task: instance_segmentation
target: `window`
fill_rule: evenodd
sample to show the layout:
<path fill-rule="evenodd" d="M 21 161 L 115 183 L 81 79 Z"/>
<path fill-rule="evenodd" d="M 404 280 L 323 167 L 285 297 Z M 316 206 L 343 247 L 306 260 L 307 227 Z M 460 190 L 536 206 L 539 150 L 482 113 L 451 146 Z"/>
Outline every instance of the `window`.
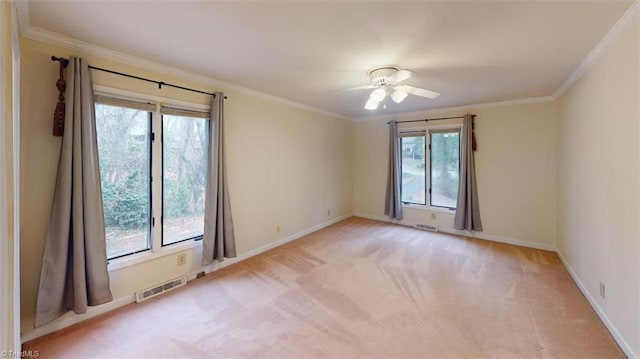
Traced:
<path fill-rule="evenodd" d="M 165 107 L 153 104 L 96 96 L 95 110 L 99 160 L 105 224 L 108 260 L 146 251 L 151 251 L 183 241 L 201 239 L 203 234 L 208 140 L 208 113 Z"/>
<path fill-rule="evenodd" d="M 162 245 L 167 245 L 189 239 L 202 237 L 204 226 L 204 213 L 207 163 L 208 123 L 207 119 L 191 117 L 162 114 L 163 136 L 163 225 Z"/>
<path fill-rule="evenodd" d="M 402 159 L 401 164 L 402 173 L 401 182 L 402 194 L 401 198 L 404 203 L 426 205 L 426 181 L 425 148 L 425 135 L 423 131 L 422 133 L 407 133 L 402 135 L 401 140 Z"/>
<path fill-rule="evenodd" d="M 150 149 L 150 130 L 152 113 L 141 109 L 102 104 L 96 104 L 95 109 L 100 172 L 108 258 L 115 258 L 124 255 L 149 250 L 151 246 L 151 232 Z"/>
<path fill-rule="evenodd" d="M 435 129 L 431 128 L 427 130 L 400 132 L 401 168 L 401 199 L 404 204 L 426 206 L 428 202 L 430 207 L 440 207 L 452 209 L 456 208 L 460 166 L 460 128 Z"/>
<path fill-rule="evenodd" d="M 430 206 L 437 207 L 456 208 L 460 168 L 460 131 L 455 131 L 448 130 L 444 131 L 436 131 L 430 132 L 430 194 Z"/>

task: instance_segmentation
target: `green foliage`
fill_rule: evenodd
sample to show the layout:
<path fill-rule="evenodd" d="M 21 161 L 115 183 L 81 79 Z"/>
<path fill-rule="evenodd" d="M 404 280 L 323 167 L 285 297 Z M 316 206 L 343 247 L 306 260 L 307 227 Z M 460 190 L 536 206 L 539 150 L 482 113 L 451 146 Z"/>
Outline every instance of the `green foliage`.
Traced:
<path fill-rule="evenodd" d="M 105 183 L 103 186 L 103 199 L 105 214 L 105 223 L 107 227 L 114 227 L 123 230 L 137 229 L 144 228 L 148 223 L 149 216 L 148 209 L 148 188 L 147 188 L 144 174 L 140 171 L 136 171 L 129 174 L 124 181 L 113 183 Z"/>
<path fill-rule="evenodd" d="M 108 229 L 126 230 L 145 229 L 149 222 L 149 176 L 148 145 L 148 114 L 142 111 L 103 105 L 96 105 L 96 121 L 98 137 L 98 146 L 105 224 Z"/>
<path fill-rule="evenodd" d="M 431 135 L 431 163 L 433 187 L 438 189 L 440 193 L 450 198 L 454 198 L 457 196 L 458 184 L 460 141 L 459 134 L 436 133 Z"/>
<path fill-rule="evenodd" d="M 181 217 L 187 214 L 189 210 L 190 199 L 189 186 L 185 178 L 179 181 L 165 179 L 164 186 L 164 200 L 168 205 L 164 205 L 164 216 L 172 218 Z"/>
<path fill-rule="evenodd" d="M 145 230 L 149 224 L 150 210 L 150 175 L 149 112 L 99 104 L 95 106 L 101 180 L 102 184 L 104 215 L 107 229 L 113 231 Z M 163 183 L 164 191 L 162 200 L 165 217 L 174 218 L 189 217 L 204 213 L 204 197 L 207 141 L 206 120 L 173 116 L 166 116 L 163 120 Z"/>

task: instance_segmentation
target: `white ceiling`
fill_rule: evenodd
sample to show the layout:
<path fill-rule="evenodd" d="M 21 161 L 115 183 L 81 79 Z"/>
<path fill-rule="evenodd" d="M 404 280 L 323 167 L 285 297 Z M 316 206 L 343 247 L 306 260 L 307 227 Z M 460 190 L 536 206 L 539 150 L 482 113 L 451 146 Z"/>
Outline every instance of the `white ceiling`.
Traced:
<path fill-rule="evenodd" d="M 632 1 L 420 2 L 339 2 L 319 1 L 277 2 L 269 1 L 249 2 L 109 1 L 38 1 L 30 0 L 30 25 L 118 51 L 201 74 L 311 106 L 352 117 L 406 112 L 479 103 L 552 95 L 628 8 Z M 409 96 L 401 105 L 389 101 L 385 110 L 368 111 L 363 108 L 370 91 L 337 92 L 333 90 L 368 84 L 367 69 L 384 64 L 394 64 L 417 73 L 405 83 L 443 93 L 435 100 Z"/>

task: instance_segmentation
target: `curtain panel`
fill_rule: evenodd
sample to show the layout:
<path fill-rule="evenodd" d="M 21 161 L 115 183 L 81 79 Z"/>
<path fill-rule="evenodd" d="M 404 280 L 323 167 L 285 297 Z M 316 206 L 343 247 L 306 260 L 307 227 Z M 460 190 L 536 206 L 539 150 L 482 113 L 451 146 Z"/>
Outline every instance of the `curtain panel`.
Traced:
<path fill-rule="evenodd" d="M 69 61 L 67 87 L 65 97 L 67 101 L 63 136 L 51 215 L 45 243 L 37 301 L 36 326 L 40 326 L 57 318 L 69 310 L 79 314 L 87 312 L 87 306 L 94 306 L 112 301 L 107 266 L 106 243 L 97 142 L 91 74 L 87 63 L 84 59 L 72 57 Z"/>
<path fill-rule="evenodd" d="M 475 141 L 473 133 L 473 118 L 471 114 L 466 114 L 463 121 L 461 144 L 461 164 L 456 211 L 454 221 L 454 228 L 459 230 L 482 231 L 476 180 L 474 153 Z"/>
<path fill-rule="evenodd" d="M 399 145 L 398 126 L 396 121 L 391 121 L 389 124 L 389 146 L 388 169 L 384 214 L 388 216 L 391 219 L 402 220 L 402 205 L 400 196 L 401 174 L 401 154 L 399 150 Z"/>
<path fill-rule="evenodd" d="M 224 138 L 225 125 L 224 118 L 224 94 L 216 91 L 212 97 L 209 132 L 207 178 L 205 208 L 205 218 L 203 242 L 203 254 L 202 265 L 209 265 L 215 260 L 223 261 L 224 257 L 230 258 L 236 256 L 236 249 L 226 169 L 226 158 Z"/>

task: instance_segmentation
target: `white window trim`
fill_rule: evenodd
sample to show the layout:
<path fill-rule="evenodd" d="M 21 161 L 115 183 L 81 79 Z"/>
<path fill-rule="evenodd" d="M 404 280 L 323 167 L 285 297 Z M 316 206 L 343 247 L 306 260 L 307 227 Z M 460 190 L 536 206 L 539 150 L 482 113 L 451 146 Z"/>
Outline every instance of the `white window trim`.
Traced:
<path fill-rule="evenodd" d="M 156 106 L 152 113 L 152 128 L 157 142 L 151 146 L 152 155 L 154 159 L 162 158 L 162 148 L 160 144 L 160 138 L 162 138 L 162 119 L 160 111 L 161 106 L 169 106 L 182 108 L 190 110 L 206 112 L 210 111 L 210 106 L 183 101 L 152 95 L 148 95 L 140 93 L 98 85 L 93 85 L 94 94 L 109 97 L 140 102 L 150 102 Z M 162 246 L 162 225 L 156 225 L 151 227 L 151 249 L 108 260 L 108 272 L 114 271 L 181 252 L 202 246 L 202 240 L 191 239 Z M 152 186 L 152 193 L 155 200 L 152 206 L 152 215 L 159 224 L 162 214 L 162 205 L 155 205 L 158 197 L 162 201 L 162 165 L 151 166 L 151 174 L 154 179 Z"/>
<path fill-rule="evenodd" d="M 431 206 L 430 193 L 428 193 L 428 188 L 430 188 L 431 174 L 426 169 L 431 168 L 430 163 L 430 155 L 425 157 L 425 188 L 426 193 L 425 198 L 426 204 L 424 205 L 413 203 L 405 203 L 401 201 L 401 206 L 404 208 L 414 209 L 432 212 L 438 212 L 455 215 L 457 208 L 452 209 L 444 207 L 435 206 Z M 427 124 L 422 126 L 403 127 L 398 129 L 398 135 L 407 132 L 424 131 L 426 132 L 425 139 L 425 155 L 428 151 L 428 148 L 430 144 L 430 134 L 431 130 L 459 130 L 462 135 L 462 121 L 456 121 L 456 123 L 450 123 L 438 125 L 431 125 Z"/>
<path fill-rule="evenodd" d="M 197 111 L 204 111 L 208 112 L 211 106 L 189 102 L 153 95 L 148 95 L 136 92 L 99 85 L 93 85 L 94 94 L 126 100 L 141 102 L 151 102 L 155 104 L 171 106 Z"/>
<path fill-rule="evenodd" d="M 109 272 L 114 271 L 142 263 L 154 260 L 180 252 L 185 251 L 202 246 L 202 241 L 190 240 L 176 243 L 166 246 L 158 248 L 152 243 L 152 249 L 147 251 L 128 255 L 114 259 L 109 260 L 108 269 Z M 159 226 L 161 230 L 161 226 Z"/>
<path fill-rule="evenodd" d="M 407 203 L 402 203 L 402 207 L 412 209 L 431 212 L 437 212 L 454 215 L 456 213 L 456 209 L 451 209 L 443 207 L 436 207 L 428 205 L 411 204 Z"/>

